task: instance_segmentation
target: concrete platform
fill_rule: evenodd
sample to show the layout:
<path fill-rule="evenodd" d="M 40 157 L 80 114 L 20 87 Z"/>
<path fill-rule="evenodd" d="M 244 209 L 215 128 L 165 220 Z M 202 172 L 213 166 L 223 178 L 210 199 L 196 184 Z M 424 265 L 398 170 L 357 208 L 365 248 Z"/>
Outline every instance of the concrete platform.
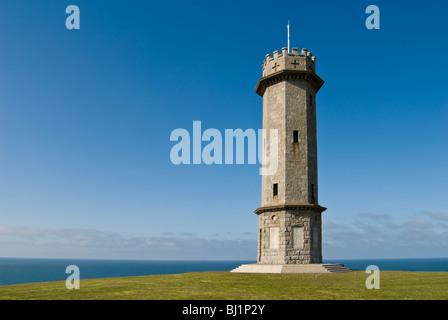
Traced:
<path fill-rule="evenodd" d="M 340 264 L 294 264 L 278 265 L 256 264 L 244 264 L 230 271 L 236 273 L 334 273 L 347 272 L 352 271 L 349 269 Z"/>

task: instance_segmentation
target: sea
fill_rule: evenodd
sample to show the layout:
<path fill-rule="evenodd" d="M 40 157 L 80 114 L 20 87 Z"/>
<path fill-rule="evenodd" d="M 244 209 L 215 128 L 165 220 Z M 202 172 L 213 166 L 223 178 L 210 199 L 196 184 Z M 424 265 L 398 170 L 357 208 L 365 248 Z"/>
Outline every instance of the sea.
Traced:
<path fill-rule="evenodd" d="M 83 259 L 51 259 L 29 258 L 0 258 L 0 285 L 7 285 L 54 281 L 64 281 L 71 275 L 71 271 L 66 272 L 67 266 L 76 265 L 79 269 L 79 279 L 118 277 L 184 273 L 188 272 L 211 271 L 229 271 L 243 264 L 256 262 L 251 260 L 215 261 L 182 261 L 140 260 L 105 260 Z M 353 270 L 364 270 L 371 265 L 376 265 L 380 270 L 448 272 L 448 258 L 412 258 L 407 259 L 346 259 L 324 260 L 324 263 L 335 263 L 342 264 L 346 267 Z"/>

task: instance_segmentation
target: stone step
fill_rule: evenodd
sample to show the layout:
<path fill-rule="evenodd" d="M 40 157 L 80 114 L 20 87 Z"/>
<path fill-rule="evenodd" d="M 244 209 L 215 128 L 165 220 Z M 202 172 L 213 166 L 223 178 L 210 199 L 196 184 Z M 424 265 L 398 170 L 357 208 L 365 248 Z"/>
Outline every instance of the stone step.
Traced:
<path fill-rule="evenodd" d="M 322 266 L 328 270 L 328 271 L 332 273 L 337 272 L 346 272 L 351 271 L 351 270 L 342 265 L 338 264 L 325 264 Z"/>
<path fill-rule="evenodd" d="M 297 264 L 275 265 L 251 264 L 244 264 L 230 271 L 234 273 L 334 273 L 347 272 L 352 270 L 346 268 L 342 265 L 338 264 Z"/>

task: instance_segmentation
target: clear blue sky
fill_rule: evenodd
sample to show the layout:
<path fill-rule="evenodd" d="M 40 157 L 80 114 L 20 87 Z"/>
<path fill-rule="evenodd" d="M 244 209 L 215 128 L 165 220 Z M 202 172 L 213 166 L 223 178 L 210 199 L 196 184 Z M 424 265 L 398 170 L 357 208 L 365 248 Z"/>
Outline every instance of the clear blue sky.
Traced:
<path fill-rule="evenodd" d="M 309 49 L 317 58 L 317 73 L 326 81 L 317 97 L 319 176 L 319 202 L 325 207 L 323 233 L 325 258 L 447 257 L 448 239 L 447 161 L 448 113 L 448 28 L 446 21 L 448 5 L 446 1 L 212 1 L 174 1 L 0 0 L 0 256 L 141 259 L 256 259 L 257 217 L 253 212 L 261 203 L 261 179 L 258 173 L 259 165 L 173 165 L 170 160 L 170 133 L 178 127 L 192 131 L 192 121 L 200 120 L 204 129 L 260 129 L 262 124 L 262 100 L 254 91 L 265 55 L 286 46 L 286 23 L 291 20 L 291 46 Z M 81 30 L 67 30 L 65 8 L 72 3 L 80 8 Z M 365 8 L 371 4 L 380 7 L 380 30 L 367 30 Z"/>

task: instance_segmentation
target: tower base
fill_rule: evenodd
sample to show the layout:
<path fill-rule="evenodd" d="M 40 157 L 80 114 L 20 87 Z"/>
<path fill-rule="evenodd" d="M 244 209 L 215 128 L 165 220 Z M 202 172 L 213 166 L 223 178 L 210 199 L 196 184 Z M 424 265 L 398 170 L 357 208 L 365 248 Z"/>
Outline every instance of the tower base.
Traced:
<path fill-rule="evenodd" d="M 304 203 L 296 203 L 294 204 L 285 204 L 260 207 L 254 211 L 258 216 L 258 223 L 259 229 L 258 238 L 258 252 L 257 263 L 263 265 L 310 264 L 322 264 L 322 212 L 327 209 L 316 204 Z"/>
<path fill-rule="evenodd" d="M 230 271 L 234 273 L 336 273 L 347 272 L 352 271 L 340 264 L 331 264 L 285 264 L 281 265 L 265 264 L 244 264 Z"/>

